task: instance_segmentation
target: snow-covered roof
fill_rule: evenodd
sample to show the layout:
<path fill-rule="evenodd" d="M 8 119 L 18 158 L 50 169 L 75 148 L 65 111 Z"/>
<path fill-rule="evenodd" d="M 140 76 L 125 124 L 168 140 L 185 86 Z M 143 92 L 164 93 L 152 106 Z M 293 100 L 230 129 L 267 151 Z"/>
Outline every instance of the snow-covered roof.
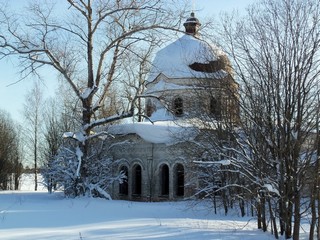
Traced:
<path fill-rule="evenodd" d="M 149 118 L 150 119 L 145 121 L 149 121 L 149 120 L 153 122 L 160 121 L 172 121 L 176 119 L 176 117 L 170 111 L 163 107 L 159 109 L 158 109 L 154 112 L 152 114 Z"/>
<path fill-rule="evenodd" d="M 108 133 L 116 135 L 124 135 L 132 133 L 139 135 L 143 139 L 148 142 L 153 143 L 163 143 L 169 145 L 177 143 L 183 141 L 192 140 L 196 137 L 198 133 L 197 129 L 191 126 L 183 125 L 185 126 L 178 125 L 172 121 L 160 121 L 155 123 L 147 122 L 140 122 L 134 123 L 113 125 L 108 128 Z"/>
<path fill-rule="evenodd" d="M 153 62 L 153 65 L 151 70 L 147 81 L 151 82 L 161 73 L 170 78 L 179 78 L 202 77 L 206 77 L 205 73 L 193 70 L 188 66 L 196 62 L 205 64 L 210 62 L 218 60 L 218 56 L 224 54 L 218 47 L 210 45 L 204 41 L 201 40 L 191 35 L 185 34 L 180 38 L 159 51 L 157 53 Z"/>

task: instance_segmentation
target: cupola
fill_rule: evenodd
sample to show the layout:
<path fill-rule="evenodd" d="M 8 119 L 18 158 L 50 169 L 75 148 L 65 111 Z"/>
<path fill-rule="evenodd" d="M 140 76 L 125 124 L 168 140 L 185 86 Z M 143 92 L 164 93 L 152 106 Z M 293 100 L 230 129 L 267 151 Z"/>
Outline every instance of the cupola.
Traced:
<path fill-rule="evenodd" d="M 195 15 L 193 11 L 190 16 L 183 25 L 184 25 L 186 34 L 193 35 L 193 36 L 197 35 L 198 30 L 201 25 L 201 24 L 197 18 L 196 19 Z"/>

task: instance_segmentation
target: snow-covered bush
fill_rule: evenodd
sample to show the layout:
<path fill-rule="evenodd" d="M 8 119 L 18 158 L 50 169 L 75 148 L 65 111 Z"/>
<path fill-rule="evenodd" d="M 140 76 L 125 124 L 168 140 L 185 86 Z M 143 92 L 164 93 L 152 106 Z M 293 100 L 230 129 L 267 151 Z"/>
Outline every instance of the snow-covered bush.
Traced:
<path fill-rule="evenodd" d="M 122 174 L 113 175 L 113 168 L 117 166 L 117 162 L 115 162 L 104 154 L 103 149 L 104 144 L 100 141 L 96 141 L 95 144 L 90 144 L 90 148 L 88 151 L 88 157 L 82 167 L 81 172 L 87 174 L 80 178 L 78 168 L 79 164 L 78 163 L 77 148 L 71 144 L 66 144 L 59 149 L 58 153 L 43 172 L 43 173 L 49 192 L 53 190 L 59 189 L 63 190 L 66 196 L 71 197 L 82 195 L 88 195 L 94 197 L 102 197 L 108 199 L 112 199 L 107 190 L 114 181 L 121 181 L 125 176 Z"/>

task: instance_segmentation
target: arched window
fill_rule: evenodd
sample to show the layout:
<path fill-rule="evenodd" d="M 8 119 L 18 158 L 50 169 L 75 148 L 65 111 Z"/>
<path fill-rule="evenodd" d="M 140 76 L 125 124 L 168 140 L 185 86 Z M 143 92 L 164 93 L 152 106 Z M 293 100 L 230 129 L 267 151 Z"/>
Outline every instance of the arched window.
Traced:
<path fill-rule="evenodd" d="M 133 173 L 132 186 L 133 190 L 132 193 L 136 195 L 141 195 L 142 183 L 142 170 L 140 165 L 134 165 L 132 174 Z"/>
<path fill-rule="evenodd" d="M 179 97 L 177 98 L 175 98 L 173 102 L 173 111 L 176 116 L 180 116 L 182 115 L 184 111 L 183 110 L 183 99 Z"/>
<path fill-rule="evenodd" d="M 169 168 L 165 163 L 163 166 L 162 164 L 161 171 L 161 195 L 169 195 Z"/>
<path fill-rule="evenodd" d="M 128 168 L 126 166 L 122 166 L 120 172 L 125 175 L 126 178 L 124 178 L 122 183 L 119 184 L 119 193 L 123 195 L 128 195 Z"/>
<path fill-rule="evenodd" d="M 220 98 L 216 98 L 212 97 L 210 100 L 210 112 L 216 119 L 220 119 L 221 115 L 221 102 Z"/>
<path fill-rule="evenodd" d="M 175 170 L 175 185 L 176 195 L 179 196 L 184 196 L 184 168 L 182 164 L 177 164 Z"/>

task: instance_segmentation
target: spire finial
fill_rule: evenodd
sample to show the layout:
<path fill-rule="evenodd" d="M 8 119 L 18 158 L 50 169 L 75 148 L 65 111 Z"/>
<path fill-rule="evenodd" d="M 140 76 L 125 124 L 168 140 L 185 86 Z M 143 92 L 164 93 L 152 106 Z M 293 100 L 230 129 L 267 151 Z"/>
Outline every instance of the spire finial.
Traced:
<path fill-rule="evenodd" d="M 195 0 L 192 0 L 192 12 L 196 11 L 195 10 Z"/>
<path fill-rule="evenodd" d="M 195 17 L 195 13 L 192 11 L 189 18 L 186 21 L 183 25 L 184 25 L 186 33 L 194 36 L 197 34 L 198 30 L 198 29 L 201 25 L 201 24 L 197 18 Z"/>

